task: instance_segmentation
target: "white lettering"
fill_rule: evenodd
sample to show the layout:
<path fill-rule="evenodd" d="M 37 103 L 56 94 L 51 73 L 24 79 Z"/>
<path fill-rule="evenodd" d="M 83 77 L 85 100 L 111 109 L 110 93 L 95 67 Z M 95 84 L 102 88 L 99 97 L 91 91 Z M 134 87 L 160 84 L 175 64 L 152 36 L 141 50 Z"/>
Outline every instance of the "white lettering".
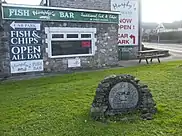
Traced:
<path fill-rule="evenodd" d="M 18 38 L 18 44 L 25 44 L 25 38 Z"/>
<path fill-rule="evenodd" d="M 27 58 L 28 56 L 28 59 L 39 59 L 41 57 L 40 54 L 28 54 Z"/>
<path fill-rule="evenodd" d="M 12 53 L 15 54 L 20 54 L 20 48 L 18 47 L 13 47 L 11 50 Z"/>
<path fill-rule="evenodd" d="M 70 17 L 70 18 L 74 18 L 74 13 L 72 12 L 69 13 Z"/>
<path fill-rule="evenodd" d="M 21 52 L 22 54 L 27 50 L 25 46 L 21 47 Z"/>
<path fill-rule="evenodd" d="M 28 54 L 30 53 L 34 53 L 33 52 L 32 46 L 28 46 L 27 49 L 28 50 Z"/>
<path fill-rule="evenodd" d="M 15 10 L 13 9 L 9 9 L 9 15 L 10 17 L 14 14 Z"/>
<path fill-rule="evenodd" d="M 60 13 L 60 17 L 63 18 L 74 18 L 74 13 L 72 12 L 58 12 Z"/>
<path fill-rule="evenodd" d="M 34 39 L 34 44 L 38 44 L 39 41 L 35 38 Z"/>
<path fill-rule="evenodd" d="M 17 60 L 19 59 L 15 56 L 17 55 L 13 55 L 12 60 Z"/>
<path fill-rule="evenodd" d="M 11 37 L 17 36 L 16 35 L 16 33 L 15 32 L 17 31 L 11 31 Z"/>
<path fill-rule="evenodd" d="M 15 9 L 9 9 L 9 17 L 14 16 L 30 16 L 30 14 L 29 10 Z"/>
<path fill-rule="evenodd" d="M 18 38 L 11 38 L 11 44 L 15 45 L 18 44 L 17 39 Z"/>
<path fill-rule="evenodd" d="M 36 53 L 39 52 L 40 54 L 41 50 L 41 47 L 39 46 L 38 47 L 34 47 L 33 49 L 35 54 Z"/>
<path fill-rule="evenodd" d="M 34 38 L 29 38 L 28 44 L 29 42 L 31 44 L 34 40 Z"/>

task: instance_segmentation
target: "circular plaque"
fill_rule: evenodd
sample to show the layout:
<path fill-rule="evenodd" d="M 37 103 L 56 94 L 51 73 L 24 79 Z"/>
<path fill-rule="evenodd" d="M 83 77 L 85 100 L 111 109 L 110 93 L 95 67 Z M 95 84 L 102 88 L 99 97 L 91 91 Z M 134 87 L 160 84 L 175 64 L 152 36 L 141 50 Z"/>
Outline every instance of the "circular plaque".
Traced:
<path fill-rule="evenodd" d="M 137 106 L 139 99 L 139 95 L 137 89 L 132 83 L 126 82 L 121 82 L 117 84 L 116 84 L 111 90 L 109 94 L 109 101 L 111 108 L 116 110 L 125 109 L 135 108 Z"/>

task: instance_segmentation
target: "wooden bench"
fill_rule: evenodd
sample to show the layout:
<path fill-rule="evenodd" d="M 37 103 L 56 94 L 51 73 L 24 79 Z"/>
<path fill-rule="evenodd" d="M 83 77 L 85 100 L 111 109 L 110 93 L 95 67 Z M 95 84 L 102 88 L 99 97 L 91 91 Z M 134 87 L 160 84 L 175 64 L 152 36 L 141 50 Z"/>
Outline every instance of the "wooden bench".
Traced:
<path fill-rule="evenodd" d="M 147 50 L 145 51 L 139 51 L 138 53 L 139 63 L 141 63 L 141 60 L 144 59 L 145 59 L 147 64 L 149 64 L 148 59 L 150 59 L 151 64 L 153 60 L 155 58 L 157 58 L 159 63 L 161 62 L 160 59 L 160 57 L 164 57 L 162 56 L 166 55 L 159 50 Z"/>

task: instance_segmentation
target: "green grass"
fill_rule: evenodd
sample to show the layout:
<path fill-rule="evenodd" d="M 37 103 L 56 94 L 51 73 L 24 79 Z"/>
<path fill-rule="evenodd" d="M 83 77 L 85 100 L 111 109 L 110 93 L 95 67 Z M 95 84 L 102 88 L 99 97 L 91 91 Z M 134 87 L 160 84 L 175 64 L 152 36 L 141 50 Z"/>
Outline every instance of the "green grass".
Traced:
<path fill-rule="evenodd" d="M 30 80 L 22 81 L 7 82 L 0 84 L 0 136 L 126 136 L 178 136 L 182 135 L 182 67 L 178 67 L 182 62 L 178 61 L 179 62 L 173 62 L 161 64 L 155 64 L 148 66 L 143 66 L 127 68 L 123 68 L 93 72 L 89 72 L 50 77 Z M 150 89 L 157 104 L 158 112 L 155 116 L 155 120 L 148 121 L 136 120 L 134 121 L 112 122 L 108 124 L 99 123 L 92 120 L 89 115 L 89 110 L 95 94 L 95 90 L 99 82 L 106 76 L 113 74 L 125 74 L 125 73 L 134 75 L 135 76 L 142 80 L 142 82 L 148 84 Z"/>

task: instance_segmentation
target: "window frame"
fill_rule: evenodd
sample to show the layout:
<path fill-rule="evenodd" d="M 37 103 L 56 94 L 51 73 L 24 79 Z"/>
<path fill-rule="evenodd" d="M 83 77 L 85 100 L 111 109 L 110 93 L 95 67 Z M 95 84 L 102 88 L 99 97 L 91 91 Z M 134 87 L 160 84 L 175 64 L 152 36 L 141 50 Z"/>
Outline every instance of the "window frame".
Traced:
<path fill-rule="evenodd" d="M 53 38 L 53 35 L 63 35 L 63 39 L 64 37 L 64 34 L 52 33 L 51 35 L 51 39 L 62 39 L 61 37 L 57 38 Z"/>
<path fill-rule="evenodd" d="M 81 36 L 83 35 L 81 34 L 90 35 L 90 33 L 82 33 L 81 32 L 80 37 L 83 39 L 88 39 L 86 38 L 82 38 Z M 91 37 L 92 39 L 92 34 Z"/>
<path fill-rule="evenodd" d="M 95 54 L 96 49 L 97 49 L 95 45 L 96 40 L 95 36 L 96 32 L 96 28 L 74 28 L 70 27 L 72 28 L 64 27 L 48 27 L 50 28 L 45 28 L 45 32 L 47 33 L 47 39 L 48 47 L 47 51 L 49 58 L 62 58 L 77 57 L 81 57 L 94 56 Z M 91 47 L 92 50 L 91 53 L 85 54 L 75 54 L 65 55 L 61 55 L 53 56 L 52 51 L 52 46 L 51 41 L 79 41 L 81 40 L 85 41 L 86 40 L 90 40 L 92 42 Z M 62 38 L 52 38 L 53 33 L 54 34 L 64 34 L 64 37 Z M 78 38 L 67 38 L 67 34 L 78 34 Z M 81 34 L 91 34 L 91 38 L 81 38 Z"/>

